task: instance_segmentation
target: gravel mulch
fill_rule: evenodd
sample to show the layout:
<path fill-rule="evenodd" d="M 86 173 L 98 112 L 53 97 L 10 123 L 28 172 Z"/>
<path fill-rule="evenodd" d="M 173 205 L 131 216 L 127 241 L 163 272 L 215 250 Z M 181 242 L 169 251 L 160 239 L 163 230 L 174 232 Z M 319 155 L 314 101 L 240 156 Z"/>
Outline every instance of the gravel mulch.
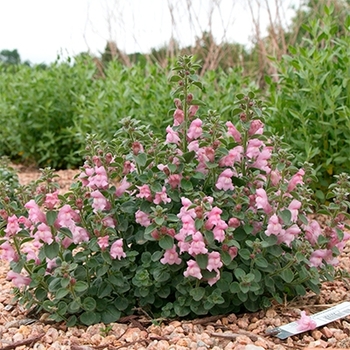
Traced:
<path fill-rule="evenodd" d="M 298 319 L 303 309 L 309 314 L 318 312 L 345 301 L 350 301 L 350 279 L 346 277 L 339 278 L 333 282 L 324 283 L 320 295 L 309 294 L 302 298 L 287 302 L 283 305 L 276 305 L 267 310 L 255 313 L 233 314 L 202 318 L 189 321 L 185 320 L 152 320 L 140 311 L 139 315 L 124 317 L 116 323 L 107 325 L 99 324 L 87 327 L 82 326 L 67 328 L 64 323 L 54 323 L 50 321 L 47 314 L 41 315 L 40 319 L 32 318 L 22 306 L 13 302 L 12 283 L 6 280 L 6 275 L 9 269 L 7 264 L 0 261 L 0 350 L 8 350 L 12 349 L 21 350 L 27 349 L 46 350 L 87 350 L 100 349 L 105 350 L 130 349 L 141 350 L 145 349 L 156 350 L 205 350 L 209 349 L 216 350 L 262 350 L 266 349 L 277 350 L 302 349 L 350 349 L 350 316 L 330 323 L 322 327 L 283 340 L 271 335 L 267 335 L 267 331 Z M 58 172 L 60 185 L 66 190 L 77 172 L 72 170 Z M 19 175 L 22 185 L 38 177 L 39 171 L 19 169 Z M 340 267 L 350 274 L 350 246 L 347 246 L 340 259 Z"/>

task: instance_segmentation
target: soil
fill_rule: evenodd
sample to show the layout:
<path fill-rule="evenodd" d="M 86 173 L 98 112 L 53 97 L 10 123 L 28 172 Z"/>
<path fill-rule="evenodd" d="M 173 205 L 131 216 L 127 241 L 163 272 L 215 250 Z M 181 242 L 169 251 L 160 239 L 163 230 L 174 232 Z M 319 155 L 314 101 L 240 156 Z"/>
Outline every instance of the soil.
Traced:
<path fill-rule="evenodd" d="M 84 350 L 101 349 L 111 350 L 122 349 L 168 349 L 173 350 L 198 349 L 229 350 L 233 349 L 246 350 L 272 349 L 276 350 L 297 349 L 350 349 L 350 315 L 314 330 L 281 340 L 267 332 L 272 329 L 299 319 L 301 311 L 311 314 L 322 311 L 342 302 L 350 300 L 350 278 L 343 276 L 332 282 L 327 282 L 323 284 L 320 295 L 308 294 L 304 297 L 255 313 L 237 315 L 233 314 L 214 317 L 206 317 L 190 321 L 181 320 L 163 320 L 157 323 L 146 315 L 130 316 L 110 325 L 101 324 L 88 327 L 75 327 L 67 328 L 64 323 L 51 323 L 45 314 L 39 319 L 28 318 L 27 310 L 13 301 L 12 284 L 6 280 L 8 265 L 0 261 L 0 350 L 21 349 L 51 350 L 58 349 Z M 16 167 L 21 184 L 27 184 L 31 181 L 39 178 L 40 171 L 32 168 Z M 68 190 L 78 170 L 57 171 L 58 179 L 62 191 Z M 350 246 L 346 246 L 340 258 L 340 267 L 346 273 L 350 273 Z"/>

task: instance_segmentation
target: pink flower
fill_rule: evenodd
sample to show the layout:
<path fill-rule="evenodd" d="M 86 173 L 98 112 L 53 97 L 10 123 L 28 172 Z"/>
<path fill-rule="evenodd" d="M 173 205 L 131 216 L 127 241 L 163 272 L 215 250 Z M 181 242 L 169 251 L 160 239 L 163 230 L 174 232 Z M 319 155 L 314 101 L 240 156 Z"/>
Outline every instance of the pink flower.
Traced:
<path fill-rule="evenodd" d="M 190 276 L 200 279 L 203 277 L 201 273 L 201 271 L 196 261 L 194 260 L 191 260 L 187 261 L 187 268 L 185 272 L 183 273 L 185 277 L 189 277 Z"/>
<path fill-rule="evenodd" d="M 13 271 L 9 271 L 7 274 L 7 279 L 12 281 L 15 286 L 19 288 L 23 286 L 26 286 L 30 284 L 31 280 L 31 279 Z"/>
<path fill-rule="evenodd" d="M 303 175 L 304 177 L 305 173 L 303 169 L 299 169 L 299 171 L 294 175 L 292 177 L 288 184 L 288 189 L 287 187 L 288 192 L 289 192 L 293 191 L 297 184 L 304 184 L 303 179 Z"/>
<path fill-rule="evenodd" d="M 249 129 L 248 134 L 251 136 L 255 134 L 262 134 L 263 132 L 264 124 L 259 120 L 257 119 L 252 121 Z"/>
<path fill-rule="evenodd" d="M 264 171 L 268 174 L 270 173 L 271 169 L 268 165 L 267 159 L 268 161 L 271 157 L 271 148 L 268 147 L 264 147 L 261 151 L 256 158 L 254 163 L 251 166 L 251 167 L 260 169 Z"/>
<path fill-rule="evenodd" d="M 323 264 L 322 260 L 324 260 L 327 262 L 331 262 L 333 257 L 332 256 L 332 251 L 327 249 L 317 249 L 319 250 L 315 250 L 311 255 L 309 259 L 310 261 L 310 266 L 318 267 L 322 265 Z"/>
<path fill-rule="evenodd" d="M 7 225 L 5 230 L 3 231 L 5 232 L 7 237 L 11 237 L 13 235 L 17 234 L 21 229 L 19 225 L 18 219 L 16 215 L 11 215 L 13 216 L 8 217 L 7 221 Z"/>
<path fill-rule="evenodd" d="M 109 236 L 107 235 L 108 236 L 98 237 L 98 238 L 97 242 L 99 246 L 103 251 L 107 248 L 109 247 Z"/>
<path fill-rule="evenodd" d="M 181 174 L 170 174 L 168 178 L 168 182 L 171 188 L 174 189 L 179 187 L 181 182 L 182 176 Z"/>
<path fill-rule="evenodd" d="M 117 197 L 121 197 L 130 186 L 131 185 L 128 181 L 127 183 L 126 177 L 124 177 L 121 182 L 120 182 L 116 185 L 116 189 L 115 194 Z"/>
<path fill-rule="evenodd" d="M 179 144 L 181 140 L 180 140 L 178 132 L 175 132 L 169 125 L 166 129 L 167 134 L 165 143 L 173 143 L 178 145 Z"/>
<path fill-rule="evenodd" d="M 208 259 L 207 270 L 212 271 L 217 271 L 223 266 L 223 262 L 222 264 L 220 253 L 215 251 L 216 252 L 210 252 L 208 255 Z"/>
<path fill-rule="evenodd" d="M 289 205 L 288 208 L 291 213 L 291 220 L 292 222 L 296 222 L 298 218 L 298 213 L 302 203 L 299 201 L 295 199 L 293 199 Z"/>
<path fill-rule="evenodd" d="M 269 215 L 272 211 L 272 208 L 268 201 L 267 195 L 265 190 L 261 188 L 260 188 L 256 190 L 256 198 L 255 196 L 256 207 L 259 209 L 263 209 L 265 213 Z"/>
<path fill-rule="evenodd" d="M 187 135 L 190 140 L 199 138 L 202 134 L 202 121 L 198 118 L 191 122 L 190 126 L 187 132 Z"/>
<path fill-rule="evenodd" d="M 234 173 L 231 169 L 226 169 L 220 174 L 218 179 L 216 183 L 216 187 L 220 190 L 221 189 L 225 191 L 229 190 L 233 190 L 234 188 L 231 177 L 235 174 Z"/>
<path fill-rule="evenodd" d="M 77 226 L 74 225 L 74 227 L 70 227 L 71 233 L 72 231 L 72 236 L 73 240 L 72 240 L 74 244 L 78 244 L 82 242 L 88 242 L 90 238 L 88 233 L 83 227 Z"/>
<path fill-rule="evenodd" d="M 103 218 L 102 221 L 103 226 L 108 227 L 115 228 L 116 224 L 116 220 L 113 218 L 109 216 L 107 216 Z"/>
<path fill-rule="evenodd" d="M 0 257 L 0 259 L 5 260 L 9 262 L 14 261 L 18 261 L 19 258 L 17 254 L 11 245 L 8 241 L 6 241 L 0 245 L 1 252 Z"/>
<path fill-rule="evenodd" d="M 110 254 L 113 259 L 116 259 L 121 260 L 121 258 L 125 258 L 126 257 L 126 253 L 123 250 L 123 239 L 119 239 L 113 243 L 110 250 Z"/>
<path fill-rule="evenodd" d="M 174 126 L 177 126 L 181 124 L 184 120 L 184 113 L 181 109 L 177 108 L 174 113 L 173 118 L 174 116 Z"/>
<path fill-rule="evenodd" d="M 150 222 L 149 216 L 148 214 L 140 210 L 138 210 L 135 214 L 135 219 L 136 223 L 140 224 L 141 226 L 148 227 L 150 224 L 151 226 L 151 220 Z"/>
<path fill-rule="evenodd" d="M 314 220 L 311 220 L 308 225 L 304 225 L 303 228 L 305 232 L 305 235 L 308 240 L 311 244 L 311 245 L 315 245 L 317 242 L 318 238 L 322 233 L 321 227 L 320 226 L 318 222 Z"/>
<path fill-rule="evenodd" d="M 52 269 L 53 269 L 57 266 L 56 259 L 57 258 L 51 259 L 50 259 L 46 257 L 46 263 L 47 265 L 46 272 L 52 271 Z"/>
<path fill-rule="evenodd" d="M 139 193 L 135 196 L 139 198 L 144 198 L 149 201 L 152 201 L 152 196 L 151 191 L 149 185 L 145 184 L 141 186 L 135 186 L 139 189 Z"/>
<path fill-rule="evenodd" d="M 260 152 L 260 147 L 264 146 L 264 144 L 261 140 L 257 139 L 252 139 L 248 141 L 248 145 L 246 153 L 246 156 L 251 159 L 255 159 L 259 156 Z"/>
<path fill-rule="evenodd" d="M 34 236 L 37 241 L 41 241 L 45 243 L 50 244 L 53 242 L 53 236 L 52 238 L 51 228 L 47 225 L 44 223 L 42 223 L 38 225 L 37 230 L 34 235 Z"/>
<path fill-rule="evenodd" d="M 26 260 L 29 261 L 33 260 L 35 263 L 35 264 L 39 265 L 40 264 L 40 260 L 37 255 L 38 253 L 39 246 L 35 246 L 34 243 L 41 245 L 41 243 L 37 241 L 34 241 L 33 244 L 29 243 L 21 247 L 21 252 L 26 254 Z"/>
<path fill-rule="evenodd" d="M 209 279 L 208 280 L 208 284 L 211 286 L 215 284 L 220 278 L 220 272 L 219 270 L 215 271 L 217 272 L 216 276 Z"/>
<path fill-rule="evenodd" d="M 223 242 L 225 238 L 225 231 L 223 230 L 227 229 L 228 226 L 225 221 L 221 220 L 219 220 L 219 221 L 216 225 L 213 230 L 213 234 L 216 241 L 217 240 L 219 242 Z"/>
<path fill-rule="evenodd" d="M 238 252 L 238 248 L 236 247 L 229 247 L 229 248 L 228 252 L 232 260 L 237 256 Z"/>
<path fill-rule="evenodd" d="M 59 202 L 58 195 L 58 190 L 52 193 L 47 193 L 45 197 L 44 205 L 49 209 L 53 209 Z"/>
<path fill-rule="evenodd" d="M 269 236 L 272 234 L 276 235 L 280 234 L 284 234 L 284 229 L 283 231 L 282 226 L 279 222 L 279 219 L 277 215 L 275 214 L 273 214 L 270 218 L 268 222 L 267 230 L 265 232 L 266 235 Z"/>
<path fill-rule="evenodd" d="M 136 170 L 136 168 L 135 164 L 129 161 L 125 161 L 123 167 L 122 175 L 126 175 Z"/>
<path fill-rule="evenodd" d="M 199 144 L 198 140 L 194 140 L 190 142 L 187 147 L 189 151 L 193 151 L 198 152 L 199 148 Z"/>
<path fill-rule="evenodd" d="M 77 221 L 78 223 L 80 219 L 78 214 L 72 209 L 70 205 L 66 204 L 59 210 L 55 224 L 59 227 L 65 227 L 70 228 L 71 226 L 74 227 Z"/>
<path fill-rule="evenodd" d="M 46 222 L 46 218 L 44 213 L 40 210 L 40 208 L 36 202 L 33 199 L 31 200 L 25 204 L 25 208 L 28 209 L 28 217 L 32 222 L 33 223 Z"/>
<path fill-rule="evenodd" d="M 279 183 L 281 179 L 281 175 L 278 170 L 272 170 L 270 173 L 270 178 L 271 182 L 275 187 Z"/>
<path fill-rule="evenodd" d="M 180 259 L 176 250 L 176 246 L 174 244 L 173 248 L 165 250 L 164 257 L 159 261 L 163 264 L 167 264 L 171 265 L 175 264 L 179 265 L 180 264 L 182 260 Z"/>
<path fill-rule="evenodd" d="M 188 252 L 190 255 L 195 256 L 199 254 L 206 254 L 208 251 L 206 247 L 205 249 L 205 245 L 204 241 L 203 236 L 199 231 L 197 231 L 193 234 L 192 235 L 192 242 L 191 242 L 189 247 Z"/>
<path fill-rule="evenodd" d="M 106 189 L 108 186 L 108 179 L 106 171 L 104 167 L 102 166 L 99 167 L 95 166 L 94 171 L 94 175 L 90 176 L 88 179 L 89 183 L 88 186 L 93 189 L 99 188 L 102 189 Z"/>
<path fill-rule="evenodd" d="M 278 236 L 278 243 L 284 243 L 288 246 L 290 246 L 291 243 L 301 231 L 299 227 L 295 224 L 293 225 L 284 231 L 284 233 Z"/>
<path fill-rule="evenodd" d="M 166 204 L 171 202 L 171 200 L 167 195 L 166 191 L 166 187 L 164 185 L 161 192 L 156 192 L 155 197 L 155 199 L 153 201 L 154 204 L 160 204 L 162 201 L 165 205 Z"/>
<path fill-rule="evenodd" d="M 93 207 L 93 212 L 96 213 L 97 211 L 101 211 L 110 209 L 110 204 L 104 196 L 99 190 L 94 190 L 96 191 L 91 192 L 91 197 L 93 198 L 92 209 Z"/>
<path fill-rule="evenodd" d="M 224 167 L 224 166 L 233 167 L 235 162 L 240 162 L 242 157 L 243 151 L 243 147 L 241 146 L 237 146 L 235 147 L 229 151 L 228 155 L 227 155 L 220 159 L 219 164 L 219 166 Z"/>
<path fill-rule="evenodd" d="M 297 328 L 298 331 L 305 331 L 314 330 L 317 326 L 316 321 L 315 321 L 310 317 L 306 315 L 305 311 L 301 311 L 301 317 L 300 319 L 296 321 L 298 325 Z"/>
<path fill-rule="evenodd" d="M 241 142 L 241 135 L 234 125 L 230 121 L 226 122 L 226 126 L 228 127 L 228 134 L 232 136 L 237 143 Z"/>
<path fill-rule="evenodd" d="M 216 225 L 221 221 L 221 217 L 220 216 L 222 212 L 221 208 L 215 207 L 211 209 L 212 210 L 208 213 L 207 214 L 207 220 L 205 224 L 205 228 L 209 230 L 211 230 L 212 229 L 214 225 Z"/>
<path fill-rule="evenodd" d="M 189 108 L 189 117 L 193 117 L 197 112 L 199 108 L 199 106 L 197 105 L 191 105 Z"/>

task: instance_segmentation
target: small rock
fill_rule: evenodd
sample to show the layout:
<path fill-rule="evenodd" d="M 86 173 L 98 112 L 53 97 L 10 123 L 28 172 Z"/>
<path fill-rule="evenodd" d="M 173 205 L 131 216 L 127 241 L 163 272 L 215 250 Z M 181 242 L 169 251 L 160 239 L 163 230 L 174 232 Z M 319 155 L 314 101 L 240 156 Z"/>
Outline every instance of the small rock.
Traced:
<path fill-rule="evenodd" d="M 265 348 L 263 347 L 252 344 L 247 344 L 244 349 L 245 350 L 265 350 Z"/>
<path fill-rule="evenodd" d="M 23 334 L 21 333 L 18 333 L 14 334 L 12 338 L 14 342 L 22 341 L 24 338 Z"/>
<path fill-rule="evenodd" d="M 333 336 L 333 332 L 327 327 L 323 327 L 323 329 L 321 329 L 322 334 L 327 338 L 331 338 Z"/>
<path fill-rule="evenodd" d="M 322 332 L 316 329 L 317 330 L 313 330 L 311 333 L 312 337 L 316 340 L 322 339 L 321 338 L 323 334 L 322 333 Z"/>
<path fill-rule="evenodd" d="M 271 308 L 267 310 L 266 313 L 266 317 L 268 318 L 272 318 L 276 317 L 277 313 L 273 308 Z"/>

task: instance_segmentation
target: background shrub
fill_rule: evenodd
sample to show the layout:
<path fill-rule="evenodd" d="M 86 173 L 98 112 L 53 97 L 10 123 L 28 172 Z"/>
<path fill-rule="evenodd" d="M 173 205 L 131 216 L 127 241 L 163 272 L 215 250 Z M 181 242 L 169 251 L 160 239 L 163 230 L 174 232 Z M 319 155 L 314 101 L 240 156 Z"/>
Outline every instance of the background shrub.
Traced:
<path fill-rule="evenodd" d="M 350 146 L 350 44 L 350 16 L 346 19 L 345 28 L 340 28 L 338 19 L 332 15 L 332 8 L 325 7 L 325 16 L 321 19 L 314 19 L 307 25 L 302 26 L 309 33 L 309 38 L 304 37 L 303 44 L 289 48 L 290 54 L 283 57 L 281 61 L 274 60 L 278 71 L 278 81 L 274 83 L 270 77 L 265 77 L 269 85 L 269 95 L 268 99 L 271 115 L 267 122 L 292 148 L 296 161 L 307 161 L 313 163 L 319 182 L 315 185 L 318 189 L 317 194 L 320 199 L 324 199 L 324 191 L 332 180 L 332 176 L 345 171 L 350 172 L 349 146 Z"/>

